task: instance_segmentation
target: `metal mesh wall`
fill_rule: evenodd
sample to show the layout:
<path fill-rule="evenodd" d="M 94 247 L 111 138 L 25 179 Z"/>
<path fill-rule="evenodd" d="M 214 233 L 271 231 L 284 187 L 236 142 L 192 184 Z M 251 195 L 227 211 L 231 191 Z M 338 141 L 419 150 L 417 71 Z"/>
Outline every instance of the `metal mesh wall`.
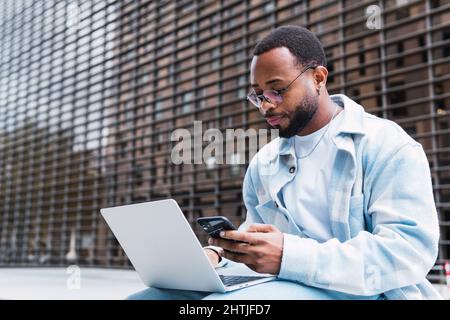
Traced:
<path fill-rule="evenodd" d="M 424 146 L 430 162 L 441 226 L 440 260 L 450 256 L 450 134 L 449 122 L 450 94 L 450 4 L 448 0 L 409 0 L 363 1 L 359 0 L 259 1 L 116 1 L 112 0 L 66 1 L 2 0 L 0 7 L 0 265 L 64 265 L 75 262 L 80 265 L 129 266 L 128 260 L 100 216 L 98 208 L 170 197 L 177 200 L 203 242 L 204 237 L 193 221 L 198 216 L 225 215 L 238 225 L 246 215 L 240 195 L 246 165 L 175 165 L 169 160 L 173 144 L 169 136 L 177 127 L 192 130 L 194 120 L 202 121 L 203 128 L 263 128 L 264 123 L 257 110 L 245 101 L 248 86 L 249 64 L 255 43 L 274 27 L 285 24 L 303 25 L 315 32 L 325 45 L 330 73 L 327 86 L 331 93 L 345 93 L 363 105 L 368 112 L 396 121 Z M 382 16 L 380 28 L 370 28 L 366 9 L 375 4 Z"/>

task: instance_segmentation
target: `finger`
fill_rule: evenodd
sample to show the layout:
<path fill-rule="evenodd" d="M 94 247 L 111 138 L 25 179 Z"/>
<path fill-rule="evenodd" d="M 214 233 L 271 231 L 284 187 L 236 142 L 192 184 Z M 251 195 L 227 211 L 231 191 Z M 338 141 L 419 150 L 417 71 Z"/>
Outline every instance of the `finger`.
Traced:
<path fill-rule="evenodd" d="M 241 253 L 248 253 L 249 248 L 250 244 L 241 242 L 236 242 L 232 240 L 220 239 L 214 239 L 214 240 L 211 245 L 217 246 L 229 251 Z"/>
<path fill-rule="evenodd" d="M 246 263 L 247 267 L 256 272 L 256 266 L 255 266 L 252 264 L 247 264 Z"/>
<path fill-rule="evenodd" d="M 223 255 L 223 257 L 230 260 L 235 262 L 247 264 L 249 261 L 249 259 L 247 255 L 245 254 L 236 253 L 228 251 L 229 250 L 224 250 Z"/>
<path fill-rule="evenodd" d="M 265 233 L 274 231 L 275 226 L 268 224 L 264 224 L 254 223 L 256 224 L 252 224 L 248 227 L 247 232 L 261 232 Z"/>
<path fill-rule="evenodd" d="M 245 242 L 251 244 L 256 244 L 258 240 L 258 239 L 254 237 L 251 233 L 238 231 L 223 231 L 220 233 L 220 237 L 226 239 L 232 240 Z"/>

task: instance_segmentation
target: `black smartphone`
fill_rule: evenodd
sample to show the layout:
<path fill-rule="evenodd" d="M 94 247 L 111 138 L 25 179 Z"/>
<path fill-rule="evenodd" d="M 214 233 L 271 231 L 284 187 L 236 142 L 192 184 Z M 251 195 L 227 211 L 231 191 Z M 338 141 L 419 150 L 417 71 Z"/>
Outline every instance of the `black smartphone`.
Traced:
<path fill-rule="evenodd" d="M 210 237 L 215 238 L 220 238 L 220 237 L 219 233 L 223 230 L 237 230 L 237 229 L 229 219 L 223 216 L 215 216 L 211 217 L 205 217 L 197 218 L 197 221 L 201 226 L 209 235 Z"/>

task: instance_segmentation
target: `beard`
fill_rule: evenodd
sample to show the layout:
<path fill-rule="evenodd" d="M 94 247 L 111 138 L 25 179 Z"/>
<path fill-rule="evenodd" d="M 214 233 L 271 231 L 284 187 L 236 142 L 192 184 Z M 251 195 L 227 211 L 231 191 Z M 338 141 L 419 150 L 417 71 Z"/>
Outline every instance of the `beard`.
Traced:
<path fill-rule="evenodd" d="M 284 116 L 290 119 L 289 123 L 287 127 L 283 128 L 279 125 L 272 126 L 268 123 L 269 129 L 279 129 L 279 136 L 285 138 L 289 138 L 297 134 L 307 126 L 311 121 L 316 113 L 318 109 L 318 97 L 314 95 L 308 95 L 303 98 L 303 99 L 297 106 L 294 112 L 290 114 L 285 114 Z M 271 116 L 271 114 L 267 112 L 266 117 Z"/>

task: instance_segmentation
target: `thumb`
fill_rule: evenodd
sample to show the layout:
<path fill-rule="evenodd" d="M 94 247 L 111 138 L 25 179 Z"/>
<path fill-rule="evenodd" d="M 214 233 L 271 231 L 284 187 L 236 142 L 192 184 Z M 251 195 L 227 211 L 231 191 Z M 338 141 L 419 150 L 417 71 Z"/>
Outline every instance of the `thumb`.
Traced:
<path fill-rule="evenodd" d="M 274 230 L 274 228 L 272 225 L 266 224 L 254 223 L 256 224 L 252 224 L 248 227 L 247 232 L 261 232 L 265 233 L 270 232 Z"/>

